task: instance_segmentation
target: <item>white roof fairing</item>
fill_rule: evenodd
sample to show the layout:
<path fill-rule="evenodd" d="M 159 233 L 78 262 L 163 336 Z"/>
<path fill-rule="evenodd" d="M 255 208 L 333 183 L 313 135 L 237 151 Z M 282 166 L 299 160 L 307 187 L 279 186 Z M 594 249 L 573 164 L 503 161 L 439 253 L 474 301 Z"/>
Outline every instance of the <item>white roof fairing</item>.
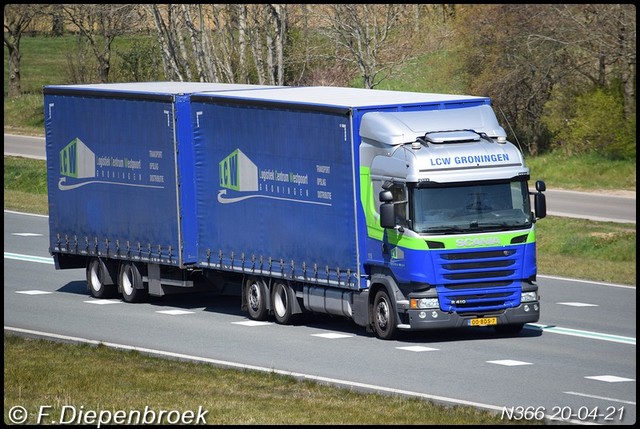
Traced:
<path fill-rule="evenodd" d="M 430 132 L 436 132 L 470 130 L 479 133 L 484 133 L 493 138 L 506 137 L 506 132 L 498 123 L 492 108 L 488 105 L 458 108 L 453 109 L 399 112 L 368 112 L 363 115 L 360 128 L 360 136 L 390 145 L 397 145 L 412 142 Z"/>
<path fill-rule="evenodd" d="M 474 102 L 488 100 L 488 98 L 475 96 L 425 93 L 370 89 L 339 87 L 316 86 L 312 87 L 291 87 L 281 86 L 268 91 L 258 90 L 242 90 L 221 94 L 212 94 L 222 96 L 226 98 L 233 98 L 298 104 L 352 108 L 375 107 L 421 104 L 433 104 L 447 102 Z"/>

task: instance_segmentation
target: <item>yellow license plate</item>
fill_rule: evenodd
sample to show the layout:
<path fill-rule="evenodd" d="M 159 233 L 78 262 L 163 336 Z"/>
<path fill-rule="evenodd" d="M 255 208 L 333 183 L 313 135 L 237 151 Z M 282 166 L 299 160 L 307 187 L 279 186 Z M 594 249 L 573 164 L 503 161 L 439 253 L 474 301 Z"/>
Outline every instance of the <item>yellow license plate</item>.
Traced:
<path fill-rule="evenodd" d="M 492 317 L 488 318 L 483 318 L 469 319 L 468 321 L 468 325 L 471 326 L 486 326 L 497 325 L 497 318 L 495 317 Z"/>

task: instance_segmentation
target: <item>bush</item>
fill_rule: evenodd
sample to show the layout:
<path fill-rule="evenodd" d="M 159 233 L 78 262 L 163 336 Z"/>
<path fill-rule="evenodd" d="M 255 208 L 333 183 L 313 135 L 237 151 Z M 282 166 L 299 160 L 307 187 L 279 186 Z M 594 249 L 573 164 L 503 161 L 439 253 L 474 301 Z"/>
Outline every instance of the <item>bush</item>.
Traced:
<path fill-rule="evenodd" d="M 635 136 L 636 132 L 635 117 L 625 120 L 624 113 L 624 103 L 621 91 L 617 85 L 609 88 L 596 88 L 588 92 L 576 96 L 573 103 L 567 103 L 566 94 L 557 94 L 546 106 L 546 114 L 541 120 L 555 136 L 557 142 L 555 148 L 568 155 L 580 155 L 594 152 L 610 159 L 635 159 Z M 573 108 L 569 111 L 562 109 L 569 104 L 573 104 Z"/>

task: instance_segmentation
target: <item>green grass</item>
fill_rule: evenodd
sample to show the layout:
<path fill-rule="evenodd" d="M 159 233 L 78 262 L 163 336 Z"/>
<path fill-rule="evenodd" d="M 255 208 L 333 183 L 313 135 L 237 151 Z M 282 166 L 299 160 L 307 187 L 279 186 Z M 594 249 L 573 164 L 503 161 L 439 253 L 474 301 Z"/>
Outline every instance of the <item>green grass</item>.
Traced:
<path fill-rule="evenodd" d="M 532 180 L 540 179 L 545 181 L 548 189 L 565 189 L 585 191 L 604 190 L 623 190 L 636 192 L 636 164 L 635 160 L 618 161 L 605 158 L 596 154 L 568 157 L 558 153 L 554 153 L 532 157 L 528 157 L 525 161 L 530 169 Z"/>
<path fill-rule="evenodd" d="M 470 407 L 438 405 L 426 400 L 351 391 L 271 373 L 245 370 L 222 369 L 211 365 L 163 359 L 149 356 L 133 351 L 120 351 L 101 346 L 77 345 L 30 339 L 4 333 L 4 396 L 5 422 L 9 422 L 7 412 L 14 406 L 24 407 L 29 413 L 28 424 L 60 422 L 62 416 L 67 423 L 71 412 L 61 415 L 63 408 L 90 411 L 145 410 L 145 406 L 157 412 L 175 410 L 182 414 L 191 411 L 197 412 L 199 407 L 206 411 L 205 420 L 207 424 L 242 425 L 267 424 L 335 424 L 339 425 L 364 424 L 382 425 L 415 424 L 427 425 L 528 424 L 522 421 L 511 422 L 501 418 L 499 414 Z M 44 405 L 52 408 L 44 410 L 50 416 L 37 422 L 38 413 Z"/>

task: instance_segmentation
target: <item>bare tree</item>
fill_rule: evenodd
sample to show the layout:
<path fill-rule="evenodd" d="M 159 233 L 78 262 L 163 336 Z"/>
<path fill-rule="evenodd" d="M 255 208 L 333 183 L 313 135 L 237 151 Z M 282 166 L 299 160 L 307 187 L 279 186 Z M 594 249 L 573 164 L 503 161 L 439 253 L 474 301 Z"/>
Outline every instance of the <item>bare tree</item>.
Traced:
<path fill-rule="evenodd" d="M 635 116 L 636 44 L 636 6 L 632 4 L 566 4 L 552 6 L 551 13 L 562 20 L 562 25 L 548 28 L 546 33 L 531 35 L 540 38 L 553 38 L 566 47 L 571 53 L 569 65 L 574 72 L 583 77 L 596 86 L 603 87 L 618 79 L 622 84 L 625 103 L 624 108 L 626 119 Z"/>
<path fill-rule="evenodd" d="M 109 81 L 109 74 L 111 66 L 112 44 L 115 38 L 131 31 L 138 21 L 135 15 L 137 4 L 64 4 L 63 9 L 66 16 L 88 42 L 94 55 L 98 62 L 98 75 L 101 82 L 105 83 Z"/>
<path fill-rule="evenodd" d="M 32 21 L 40 12 L 42 6 L 37 4 L 4 4 L 4 44 L 8 50 L 8 70 L 9 80 L 8 97 L 18 97 L 21 93 L 21 60 L 20 43 L 23 33 Z"/>
<path fill-rule="evenodd" d="M 146 5 L 153 16 L 165 65 L 165 73 L 170 79 L 187 80 L 194 78 L 201 81 L 254 83 L 280 85 L 284 84 L 286 74 L 285 63 L 285 49 L 287 41 L 288 21 L 288 5 L 272 4 L 205 4 L 161 5 Z"/>
<path fill-rule="evenodd" d="M 394 72 L 411 57 L 410 36 L 411 26 L 407 25 L 409 18 L 405 19 L 405 14 L 409 14 L 411 10 L 409 5 L 391 4 L 332 4 L 327 6 L 329 13 L 320 13 L 316 16 L 323 24 L 323 30 L 336 46 L 336 53 L 338 60 L 357 65 L 365 88 L 374 88 L 384 80 L 393 76 Z"/>

